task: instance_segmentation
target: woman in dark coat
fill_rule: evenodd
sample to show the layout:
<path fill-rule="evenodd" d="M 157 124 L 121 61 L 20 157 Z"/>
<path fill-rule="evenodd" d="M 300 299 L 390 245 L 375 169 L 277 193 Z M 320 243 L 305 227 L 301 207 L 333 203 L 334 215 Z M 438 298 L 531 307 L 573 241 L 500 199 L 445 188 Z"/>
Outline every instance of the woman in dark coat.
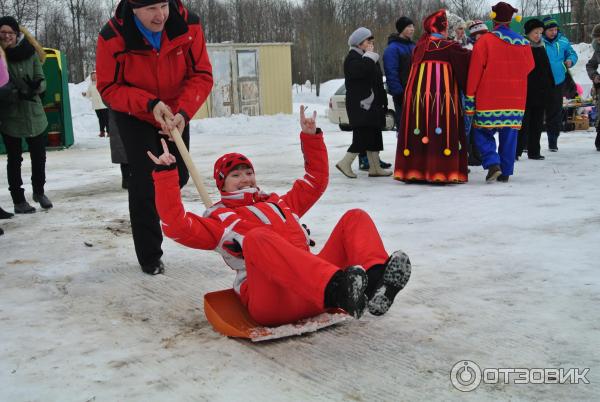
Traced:
<path fill-rule="evenodd" d="M 344 69 L 346 93 L 346 108 L 349 118 L 349 122 L 353 129 L 353 141 L 343 159 L 335 165 L 344 175 L 350 178 L 357 178 L 356 174 L 352 171 L 351 164 L 360 152 L 366 151 L 369 162 L 369 177 L 391 176 L 391 172 L 381 168 L 380 164 L 379 153 L 383 148 L 382 133 L 381 129 L 383 125 L 387 108 L 387 95 L 384 88 L 382 71 L 378 61 L 380 56 L 374 52 L 373 42 L 374 38 L 369 29 L 362 27 L 351 33 L 348 43 L 350 50 L 344 62 Z"/>
<path fill-rule="evenodd" d="M 539 160 L 545 160 L 544 156 L 540 154 L 540 140 L 543 127 L 545 104 L 554 86 L 554 81 L 548 56 L 544 46 L 542 36 L 544 29 L 544 24 L 541 20 L 533 18 L 527 21 L 524 25 L 524 31 L 530 43 L 535 65 L 534 69 L 528 74 L 527 98 L 525 112 L 523 119 L 522 126 L 519 132 L 517 146 L 516 159 L 520 158 L 526 146 L 528 159 Z"/>
<path fill-rule="evenodd" d="M 41 58 L 45 57 L 41 48 L 34 38 L 21 32 L 18 22 L 12 17 L 0 17 L 0 43 L 6 54 L 11 81 L 18 91 L 18 99 L 0 108 L 0 132 L 3 138 L 7 153 L 7 170 L 10 194 L 13 200 L 15 213 L 30 213 L 35 212 L 35 208 L 28 203 L 25 197 L 21 174 L 22 152 L 22 139 L 26 140 L 31 158 L 32 174 L 33 200 L 39 203 L 45 209 L 52 208 L 52 203 L 44 193 L 46 154 L 46 139 L 43 135 L 48 123 L 45 114 L 40 96 L 45 90 L 46 83 L 42 68 Z"/>

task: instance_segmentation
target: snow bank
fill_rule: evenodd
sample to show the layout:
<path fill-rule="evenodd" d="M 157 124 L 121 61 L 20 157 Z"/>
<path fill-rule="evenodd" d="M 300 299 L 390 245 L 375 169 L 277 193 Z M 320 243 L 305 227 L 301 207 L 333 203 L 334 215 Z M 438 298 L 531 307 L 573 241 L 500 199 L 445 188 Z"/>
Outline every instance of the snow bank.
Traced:
<path fill-rule="evenodd" d="M 592 87 L 592 83 L 587 74 L 585 66 L 590 59 L 594 52 L 591 44 L 585 43 L 580 43 L 578 44 L 574 44 L 573 47 L 578 56 L 578 61 L 576 65 L 570 69 L 572 75 L 575 82 L 581 85 L 584 91 L 584 97 L 588 99 Z"/>

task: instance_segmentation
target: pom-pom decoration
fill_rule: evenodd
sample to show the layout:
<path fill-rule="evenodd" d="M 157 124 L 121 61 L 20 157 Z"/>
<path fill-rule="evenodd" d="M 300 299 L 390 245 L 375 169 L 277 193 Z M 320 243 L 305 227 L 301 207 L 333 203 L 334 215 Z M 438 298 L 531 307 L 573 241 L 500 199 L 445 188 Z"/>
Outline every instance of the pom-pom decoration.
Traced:
<path fill-rule="evenodd" d="M 405 157 L 407 157 L 411 154 L 410 153 L 409 149 L 404 149 L 403 153 Z"/>
<path fill-rule="evenodd" d="M 438 126 L 435 130 L 435 132 L 437 135 L 441 135 L 442 131 L 443 130 L 439 127 Z"/>
<path fill-rule="evenodd" d="M 521 15 L 517 15 L 515 18 L 516 21 L 520 23 L 522 21 L 522 17 Z"/>
<path fill-rule="evenodd" d="M 419 128 L 415 128 L 413 132 L 415 135 L 419 135 L 420 134 L 420 130 Z"/>
<path fill-rule="evenodd" d="M 447 148 L 443 150 L 443 152 L 445 156 L 450 156 L 451 154 L 451 150 Z"/>
<path fill-rule="evenodd" d="M 422 139 L 422 143 L 424 144 L 428 144 L 429 142 L 429 138 L 427 137 L 423 137 Z"/>
<path fill-rule="evenodd" d="M 490 19 L 494 20 L 492 19 L 496 19 L 495 18 L 497 14 L 493 11 L 492 11 L 489 13 Z"/>

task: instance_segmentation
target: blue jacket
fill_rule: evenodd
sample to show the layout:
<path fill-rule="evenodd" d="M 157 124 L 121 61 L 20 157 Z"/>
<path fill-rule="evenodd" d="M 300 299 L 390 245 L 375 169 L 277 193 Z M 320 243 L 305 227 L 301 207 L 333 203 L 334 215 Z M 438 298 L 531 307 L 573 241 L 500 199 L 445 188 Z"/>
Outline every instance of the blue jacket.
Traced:
<path fill-rule="evenodd" d="M 408 39 L 401 38 L 398 34 L 391 34 L 388 39 L 388 45 L 383 54 L 383 61 L 388 91 L 393 96 L 401 96 L 406 85 L 411 66 L 412 58 L 412 54 L 415 47 L 415 43 Z"/>
<path fill-rule="evenodd" d="M 576 53 L 573 49 L 569 40 L 560 32 L 552 41 L 548 39 L 544 36 L 543 38 L 546 50 L 550 63 L 555 85 L 558 85 L 564 82 L 567 69 L 564 63 L 568 60 L 571 60 L 573 67 L 577 62 L 578 58 Z"/>

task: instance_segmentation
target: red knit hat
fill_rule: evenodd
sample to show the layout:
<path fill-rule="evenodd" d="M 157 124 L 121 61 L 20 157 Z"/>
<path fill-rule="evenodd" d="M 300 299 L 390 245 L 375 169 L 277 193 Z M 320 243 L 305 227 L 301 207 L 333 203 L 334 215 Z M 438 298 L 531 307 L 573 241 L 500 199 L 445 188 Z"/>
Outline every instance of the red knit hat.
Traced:
<path fill-rule="evenodd" d="M 441 9 L 425 18 L 423 23 L 424 31 L 428 33 L 440 33 L 444 31 L 448 28 L 448 21 L 446 11 L 445 9 Z"/>
<path fill-rule="evenodd" d="M 492 11 L 490 14 L 491 19 L 495 22 L 499 24 L 509 24 L 512 20 L 513 14 L 517 13 L 518 9 L 515 8 L 511 5 L 504 2 L 500 2 L 492 7 Z"/>
<path fill-rule="evenodd" d="M 228 153 L 218 158 L 214 165 L 214 172 L 213 176 L 216 182 L 218 189 L 221 190 L 224 184 L 226 178 L 228 174 L 238 166 L 244 164 L 249 166 L 253 171 L 254 169 L 251 161 L 245 156 L 239 153 Z"/>

